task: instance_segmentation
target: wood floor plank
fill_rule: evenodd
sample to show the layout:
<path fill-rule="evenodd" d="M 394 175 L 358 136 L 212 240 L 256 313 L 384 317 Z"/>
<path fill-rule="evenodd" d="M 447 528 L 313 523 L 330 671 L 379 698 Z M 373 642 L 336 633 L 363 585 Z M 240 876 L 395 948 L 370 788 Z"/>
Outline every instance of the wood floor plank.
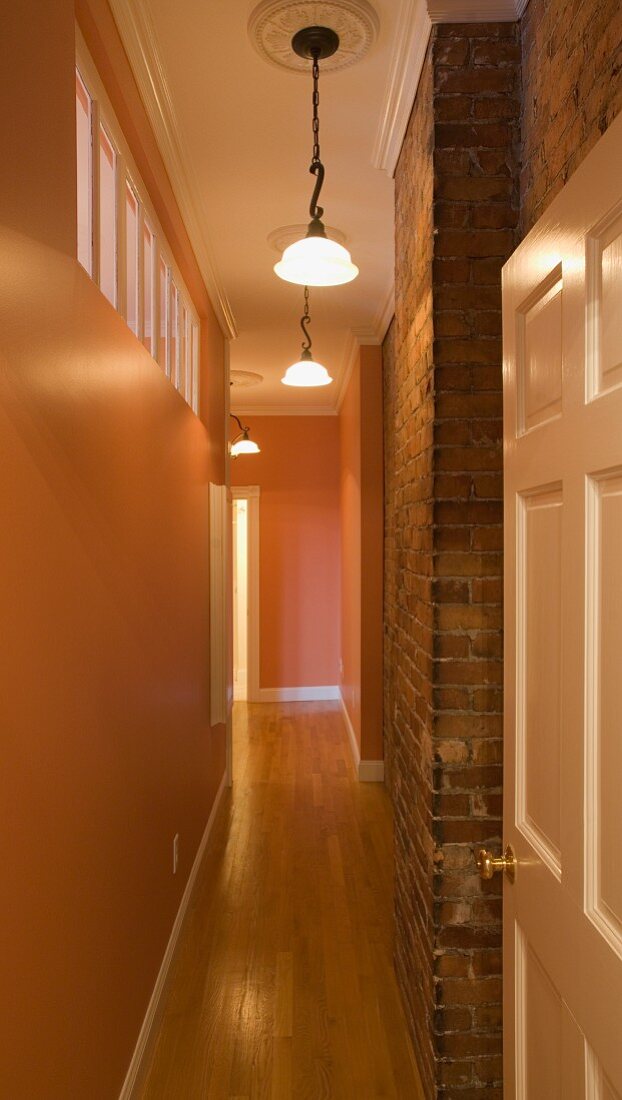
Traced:
<path fill-rule="evenodd" d="M 141 1100 L 402 1100 L 424 1100 L 392 967 L 392 823 L 389 799 L 382 785 L 357 782 L 341 713 L 334 703 L 235 705 L 234 714 L 234 788 L 224 798 L 204 860 L 171 975 L 170 991 L 141 1093 Z"/>

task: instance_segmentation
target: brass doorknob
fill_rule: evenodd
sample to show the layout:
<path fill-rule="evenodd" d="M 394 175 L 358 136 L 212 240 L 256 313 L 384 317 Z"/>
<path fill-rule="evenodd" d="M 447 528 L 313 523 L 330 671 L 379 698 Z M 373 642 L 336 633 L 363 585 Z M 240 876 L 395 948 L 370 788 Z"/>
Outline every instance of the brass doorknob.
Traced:
<path fill-rule="evenodd" d="M 507 845 L 502 856 L 494 857 L 493 854 L 485 849 L 480 849 L 477 858 L 477 865 L 481 879 L 490 880 L 495 873 L 501 872 L 505 871 L 508 879 L 512 884 L 515 880 L 516 866 L 516 859 L 511 845 Z"/>

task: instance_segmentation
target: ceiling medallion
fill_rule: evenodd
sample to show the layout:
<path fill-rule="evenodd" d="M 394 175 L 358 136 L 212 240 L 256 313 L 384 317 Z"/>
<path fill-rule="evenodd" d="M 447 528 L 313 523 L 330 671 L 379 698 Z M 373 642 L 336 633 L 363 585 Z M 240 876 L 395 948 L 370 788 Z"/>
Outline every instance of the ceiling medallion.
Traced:
<path fill-rule="evenodd" d="M 233 387 L 238 388 L 250 388 L 259 385 L 263 380 L 263 376 L 259 373 L 237 369 L 230 370 L 230 382 Z"/>
<path fill-rule="evenodd" d="M 322 72 L 339 70 L 352 65 L 363 57 L 375 40 L 379 25 L 378 17 L 373 7 L 365 0 L 262 0 L 251 13 L 248 25 L 248 33 L 254 47 L 263 58 L 276 66 L 302 73 L 309 73 L 309 62 L 307 58 L 297 55 L 292 48 L 292 38 L 300 30 L 311 27 L 327 27 L 337 33 L 339 40 L 339 50 L 322 61 Z"/>

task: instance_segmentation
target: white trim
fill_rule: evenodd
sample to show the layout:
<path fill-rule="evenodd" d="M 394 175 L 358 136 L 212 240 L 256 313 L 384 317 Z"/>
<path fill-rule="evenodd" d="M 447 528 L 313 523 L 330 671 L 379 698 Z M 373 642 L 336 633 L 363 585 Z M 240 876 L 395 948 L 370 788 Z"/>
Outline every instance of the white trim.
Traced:
<path fill-rule="evenodd" d="M 520 0 L 427 0 L 427 7 L 432 23 L 458 23 L 503 22 L 516 21 L 519 17 Z M 522 9 L 526 6 L 527 0 L 522 0 Z"/>
<path fill-rule="evenodd" d="M 376 316 L 375 327 L 380 345 L 382 345 L 389 327 L 395 314 L 395 284 L 393 278 L 384 301 Z"/>
<path fill-rule="evenodd" d="M 248 702 L 260 702 L 259 681 L 260 653 L 260 590 L 259 586 L 260 568 L 260 486 L 231 486 L 231 501 L 242 499 L 248 502 L 247 530 L 248 534 L 248 558 L 247 596 L 248 604 L 247 665 L 247 683 L 246 698 Z"/>
<path fill-rule="evenodd" d="M 350 329 L 348 335 L 342 363 L 341 380 L 336 400 L 336 411 L 339 413 L 345 397 L 353 370 L 359 353 L 360 344 L 358 339 Z"/>
<path fill-rule="evenodd" d="M 521 17 L 528 0 L 401 0 L 383 105 L 372 156 L 372 165 L 394 176 L 415 97 L 427 50 L 431 28 L 434 23 L 515 21 Z"/>
<path fill-rule="evenodd" d="M 186 885 L 156 980 L 125 1080 L 120 1093 L 119 1100 L 130 1100 L 138 1096 L 142 1072 L 145 1068 L 146 1056 L 153 1034 L 162 1014 L 169 976 L 179 940 L 208 841 L 220 804 L 226 784 L 226 773 L 222 778 L 198 849 Z"/>
<path fill-rule="evenodd" d="M 226 730 L 226 783 L 229 788 L 233 783 L 233 677 L 229 678 L 229 670 L 233 670 L 233 615 L 228 613 L 227 617 L 227 707 Z M 222 437 L 225 441 L 229 439 L 230 424 L 230 340 L 224 339 L 224 365 L 225 383 L 224 404 L 222 428 Z M 225 468 L 225 482 L 227 490 L 227 517 L 228 523 L 232 524 L 231 489 L 231 460 L 228 447 L 226 445 L 224 462 Z M 227 582 L 227 609 L 233 608 L 233 591 L 232 560 L 229 564 Z"/>
<path fill-rule="evenodd" d="M 416 93 L 427 50 L 431 24 L 425 0 L 401 0 L 382 111 L 372 156 L 373 167 L 387 171 L 390 176 L 394 175 Z"/>
<path fill-rule="evenodd" d="M 337 701 L 340 697 L 340 690 L 338 685 L 287 687 L 275 688 L 259 688 L 259 702 L 301 702 L 330 700 Z"/>
<path fill-rule="evenodd" d="M 209 482 L 209 569 L 210 591 L 210 726 L 227 723 L 228 631 L 227 623 L 228 585 L 230 542 L 228 527 L 229 516 L 226 486 Z"/>
<path fill-rule="evenodd" d="M 363 760 L 359 762 L 358 775 L 359 782 L 375 782 L 384 783 L 384 760 Z"/>
<path fill-rule="evenodd" d="M 355 771 L 360 782 L 384 782 L 384 760 L 361 760 L 359 747 L 354 730 L 341 689 L 339 694 L 345 727 L 348 735 Z"/>
<path fill-rule="evenodd" d="M 216 269 L 211 246 L 205 228 L 207 223 L 203 192 L 192 166 L 192 160 L 177 119 L 158 46 L 155 28 L 145 0 L 135 0 L 129 5 L 126 0 L 110 0 L 110 5 L 174 192 L 185 225 L 213 306 L 225 337 L 235 338 L 237 331 L 231 306 Z"/>
<path fill-rule="evenodd" d="M 343 714 L 344 721 L 348 735 L 353 760 L 356 772 L 358 773 L 361 760 L 359 747 L 354 729 L 344 700 L 342 690 L 339 695 Z"/>

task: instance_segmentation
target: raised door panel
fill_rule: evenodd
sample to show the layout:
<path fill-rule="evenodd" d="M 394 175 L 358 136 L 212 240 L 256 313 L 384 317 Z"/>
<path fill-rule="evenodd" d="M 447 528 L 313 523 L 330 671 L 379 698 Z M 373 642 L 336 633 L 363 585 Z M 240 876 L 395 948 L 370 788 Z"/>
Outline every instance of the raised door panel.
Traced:
<path fill-rule="evenodd" d="M 622 385 L 622 311 L 619 306 L 622 299 L 622 214 L 618 208 L 593 230 L 587 241 L 587 277 L 589 290 L 588 303 L 588 330 L 591 334 L 589 373 L 589 395 L 594 397 Z"/>
<path fill-rule="evenodd" d="M 562 410 L 562 285 L 561 269 L 556 268 L 530 296 L 518 312 L 519 384 L 519 432 L 526 432 L 559 416 Z"/>
<path fill-rule="evenodd" d="M 517 825 L 553 873 L 561 876 L 560 797 L 561 710 L 561 597 L 562 524 L 563 508 L 561 486 L 543 489 L 518 498 L 517 533 L 518 537 L 517 692 Z"/>
<path fill-rule="evenodd" d="M 614 950 L 622 957 L 622 863 L 620 839 L 622 835 L 622 801 L 620 787 L 622 772 L 622 738 L 620 734 L 620 717 L 622 713 L 622 682 L 620 656 L 622 652 L 622 586 L 620 582 L 620 564 L 622 560 L 622 470 L 588 480 L 588 522 L 587 590 L 588 623 L 587 642 L 588 710 L 586 755 L 587 765 L 587 799 L 586 892 L 588 914 Z"/>

